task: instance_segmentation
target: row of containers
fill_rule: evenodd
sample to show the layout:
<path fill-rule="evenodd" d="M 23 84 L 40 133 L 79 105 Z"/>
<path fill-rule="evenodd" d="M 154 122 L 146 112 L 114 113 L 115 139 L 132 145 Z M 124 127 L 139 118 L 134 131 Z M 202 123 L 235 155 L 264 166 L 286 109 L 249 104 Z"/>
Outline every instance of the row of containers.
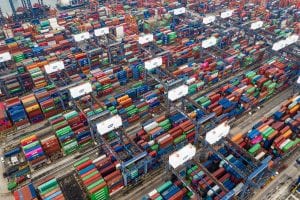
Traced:
<path fill-rule="evenodd" d="M 185 187 L 183 183 L 179 180 L 175 178 L 172 179 L 174 180 L 170 180 L 165 182 L 161 185 L 159 186 L 155 189 L 150 192 L 141 199 L 146 200 L 164 200 L 162 199 L 175 200 L 184 199 L 186 200 L 195 198 L 193 192 L 189 191 L 189 189 Z"/>
<path fill-rule="evenodd" d="M 8 160 L 16 157 L 20 162 L 15 165 L 9 166 L 4 173 L 5 177 L 12 177 L 13 182 L 19 183 L 19 179 L 24 181 L 24 180 L 31 171 L 39 169 L 43 166 L 47 165 L 51 162 L 56 161 L 63 156 L 65 156 L 84 149 L 90 148 L 93 142 L 90 130 L 87 124 L 86 119 L 83 114 L 75 111 L 70 111 L 63 115 L 61 114 L 54 116 L 49 119 L 51 130 L 40 135 L 34 134 L 21 139 L 20 145 L 4 153 L 4 158 Z M 17 180 L 13 179 L 17 177 Z"/>
<path fill-rule="evenodd" d="M 36 189 L 32 183 L 30 183 L 14 191 L 14 199 L 17 200 L 23 200 L 21 199 L 28 200 L 35 200 L 39 199 L 46 200 L 63 200 L 65 199 L 63 194 L 57 181 L 55 178 L 54 178 L 38 184 L 40 184 Z"/>

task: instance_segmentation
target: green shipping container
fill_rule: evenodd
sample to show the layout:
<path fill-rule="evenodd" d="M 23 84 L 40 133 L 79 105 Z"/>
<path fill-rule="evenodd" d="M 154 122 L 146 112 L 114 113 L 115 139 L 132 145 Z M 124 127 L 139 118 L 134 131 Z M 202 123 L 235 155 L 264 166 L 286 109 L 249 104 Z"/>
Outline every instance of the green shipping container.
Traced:
<path fill-rule="evenodd" d="M 39 141 L 34 141 L 36 142 L 33 142 L 23 147 L 21 147 L 25 150 L 29 149 L 38 145 L 39 145 Z"/>
<path fill-rule="evenodd" d="M 180 136 L 175 139 L 174 138 L 174 143 L 177 144 L 185 140 L 186 139 L 186 135 L 181 135 L 183 136 Z"/>
<path fill-rule="evenodd" d="M 284 146 L 282 150 L 284 151 L 282 152 L 286 152 L 297 144 L 296 143 L 295 141 L 291 141 L 289 142 Z"/>
<path fill-rule="evenodd" d="M 90 190 L 103 183 L 104 181 L 103 177 L 102 179 L 99 180 L 93 183 L 88 186 L 87 185 L 87 190 Z"/>
<path fill-rule="evenodd" d="M 17 184 L 14 180 L 13 182 L 9 182 L 7 188 L 10 192 L 11 191 L 18 186 L 17 185 Z"/>
<path fill-rule="evenodd" d="M 105 187 L 91 195 L 91 200 L 108 200 L 109 198 L 109 193 L 108 188 L 106 185 Z"/>
<path fill-rule="evenodd" d="M 38 185 L 38 189 L 40 192 L 44 192 L 50 189 L 58 186 L 58 184 L 56 180 L 57 179 L 52 179 L 47 182 L 39 186 Z"/>
<path fill-rule="evenodd" d="M 248 152 L 252 155 L 254 155 L 261 147 L 262 146 L 258 143 L 259 144 L 256 144 L 249 149 Z"/>
<path fill-rule="evenodd" d="M 198 169 L 198 166 L 196 165 L 191 168 L 187 170 L 187 175 L 189 175 L 194 171 Z"/>
<path fill-rule="evenodd" d="M 163 185 L 159 186 L 156 190 L 159 192 L 157 193 L 161 193 L 168 189 L 168 188 L 172 186 L 172 182 L 170 181 L 165 182 Z"/>
<path fill-rule="evenodd" d="M 157 144 L 152 145 L 150 148 L 153 152 L 153 150 L 158 150 L 159 149 L 159 145 Z"/>

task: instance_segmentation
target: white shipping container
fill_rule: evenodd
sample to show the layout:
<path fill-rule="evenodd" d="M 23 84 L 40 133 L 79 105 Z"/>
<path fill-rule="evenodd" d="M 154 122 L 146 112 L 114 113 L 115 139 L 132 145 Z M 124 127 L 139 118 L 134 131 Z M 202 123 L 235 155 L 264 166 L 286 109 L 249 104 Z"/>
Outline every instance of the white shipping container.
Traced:
<path fill-rule="evenodd" d="M 152 140 L 148 142 L 148 145 L 151 146 L 155 144 L 155 142 L 156 141 Z"/>
<path fill-rule="evenodd" d="M 256 160 L 260 160 L 265 156 L 265 152 L 264 151 L 260 152 L 258 155 L 257 154 L 255 158 Z"/>
<path fill-rule="evenodd" d="M 170 137 L 170 134 L 166 134 L 168 135 L 163 136 L 165 137 L 159 138 L 157 142 L 160 143 Z"/>
<path fill-rule="evenodd" d="M 158 127 L 158 123 L 155 121 L 151 123 L 145 126 L 144 125 L 144 129 L 147 133 L 148 132 L 152 130 L 157 127 Z"/>
<path fill-rule="evenodd" d="M 106 155 L 103 155 L 93 160 L 92 163 L 97 163 L 97 162 L 106 158 Z"/>
<path fill-rule="evenodd" d="M 291 140 L 290 139 L 286 139 L 279 147 L 279 149 L 281 149 L 282 150 L 284 146 L 290 142 Z"/>
<path fill-rule="evenodd" d="M 216 185 L 210 189 L 207 193 L 208 197 L 209 196 L 215 195 L 214 194 L 219 192 L 220 190 L 219 186 L 217 185 Z"/>

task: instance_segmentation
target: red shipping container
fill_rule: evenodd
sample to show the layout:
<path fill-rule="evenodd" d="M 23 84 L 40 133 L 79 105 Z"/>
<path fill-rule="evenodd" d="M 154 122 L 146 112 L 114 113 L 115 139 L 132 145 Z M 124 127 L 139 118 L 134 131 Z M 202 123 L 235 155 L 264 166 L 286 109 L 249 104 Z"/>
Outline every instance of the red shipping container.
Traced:
<path fill-rule="evenodd" d="M 107 182 L 112 179 L 120 175 L 121 175 L 121 174 L 120 170 L 117 170 L 108 175 L 104 177 L 104 180 Z"/>
<path fill-rule="evenodd" d="M 90 160 L 88 160 L 84 163 L 83 163 L 75 168 L 77 169 L 75 170 L 79 171 L 89 166 L 90 165 L 92 165 L 92 161 Z"/>
<path fill-rule="evenodd" d="M 168 146 L 173 143 L 173 138 L 171 137 L 168 138 L 160 142 L 160 147 L 163 148 L 167 147 Z"/>
<path fill-rule="evenodd" d="M 94 183 L 99 180 L 103 178 L 101 177 L 100 173 L 99 173 L 97 174 L 96 174 L 83 182 L 83 184 L 87 186 L 93 183 Z"/>
<path fill-rule="evenodd" d="M 182 189 L 170 198 L 169 200 L 179 200 L 183 199 L 183 197 L 187 192 L 187 190 L 188 189 L 184 188 Z"/>
<path fill-rule="evenodd" d="M 105 168 L 100 170 L 101 175 L 104 177 L 108 175 L 116 170 L 116 167 L 114 165 L 110 165 L 106 167 Z"/>
<path fill-rule="evenodd" d="M 280 129 L 280 134 L 283 134 L 289 130 L 291 128 L 289 126 L 285 126 L 281 131 Z"/>

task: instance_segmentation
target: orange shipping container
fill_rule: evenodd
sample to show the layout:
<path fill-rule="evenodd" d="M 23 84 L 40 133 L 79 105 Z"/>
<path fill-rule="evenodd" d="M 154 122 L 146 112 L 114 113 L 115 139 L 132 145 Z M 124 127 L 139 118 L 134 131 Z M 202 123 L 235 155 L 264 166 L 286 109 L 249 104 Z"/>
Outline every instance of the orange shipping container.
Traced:
<path fill-rule="evenodd" d="M 129 97 L 130 96 L 126 95 L 124 96 L 123 96 L 117 99 L 117 102 L 120 103 L 120 102 L 128 99 Z"/>
<path fill-rule="evenodd" d="M 291 115 L 292 114 L 296 113 L 299 109 L 300 105 L 298 104 L 295 106 L 291 109 L 290 110 Z"/>
<path fill-rule="evenodd" d="M 293 133 L 290 129 L 284 133 L 283 136 L 285 139 L 289 138 L 292 134 Z"/>
<path fill-rule="evenodd" d="M 239 134 L 234 135 L 231 139 L 232 142 L 236 142 L 240 140 L 243 136 L 243 134 L 241 133 L 237 133 Z"/>

